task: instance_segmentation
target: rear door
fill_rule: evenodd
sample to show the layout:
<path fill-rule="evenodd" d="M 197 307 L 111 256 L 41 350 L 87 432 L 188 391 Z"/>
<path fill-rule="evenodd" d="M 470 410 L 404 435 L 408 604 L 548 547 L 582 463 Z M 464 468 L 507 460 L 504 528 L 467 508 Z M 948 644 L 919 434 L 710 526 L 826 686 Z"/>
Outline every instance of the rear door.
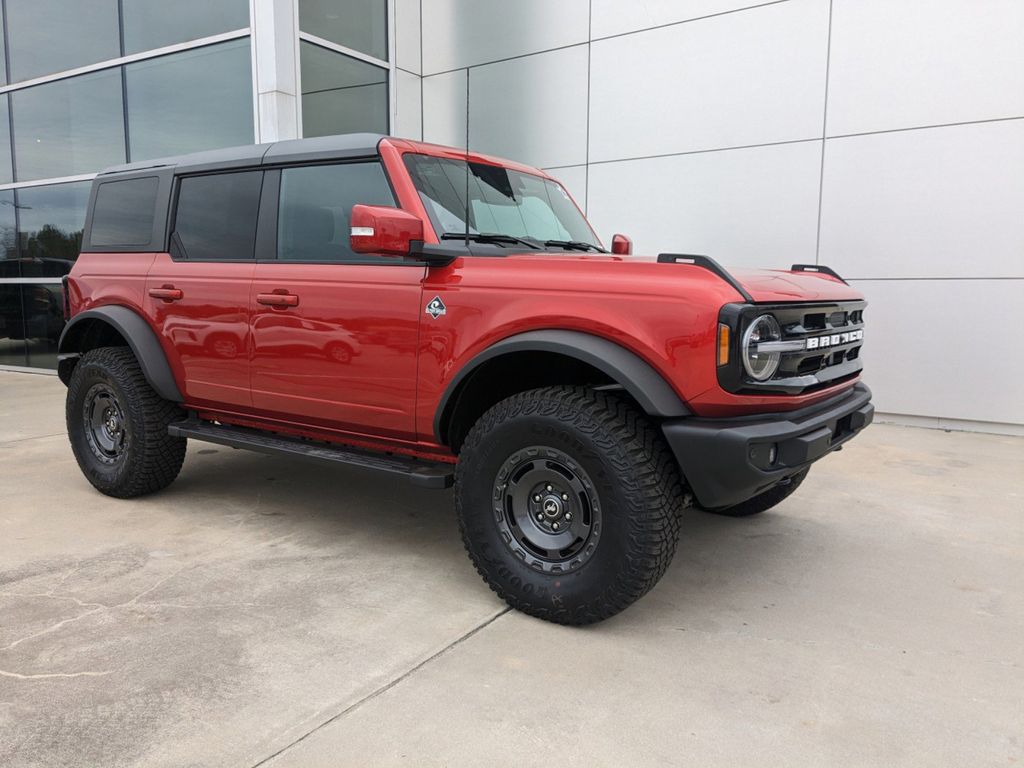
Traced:
<path fill-rule="evenodd" d="M 265 238 L 262 224 L 251 298 L 253 346 L 252 378 L 253 406 L 268 416 L 371 435 L 409 439 L 414 436 L 416 349 L 424 265 L 393 258 L 355 254 L 349 247 L 350 215 L 353 204 L 396 205 L 379 158 L 362 161 L 291 167 L 267 172 L 261 221 L 273 220 L 275 237 Z"/>
<path fill-rule="evenodd" d="M 178 180 L 171 232 L 170 254 L 158 254 L 147 277 L 147 310 L 166 344 L 170 344 L 182 370 L 186 397 L 190 402 L 220 406 L 251 406 L 249 298 L 255 262 L 254 248 L 263 170 L 249 170 L 182 177 Z"/>

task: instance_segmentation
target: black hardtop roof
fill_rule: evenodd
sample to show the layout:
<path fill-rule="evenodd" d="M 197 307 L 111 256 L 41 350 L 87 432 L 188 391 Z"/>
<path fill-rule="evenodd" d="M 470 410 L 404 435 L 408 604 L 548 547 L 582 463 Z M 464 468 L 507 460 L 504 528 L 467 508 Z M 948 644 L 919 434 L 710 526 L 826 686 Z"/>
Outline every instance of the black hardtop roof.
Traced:
<path fill-rule="evenodd" d="M 237 146 L 182 155 L 141 161 L 110 167 L 101 172 L 99 176 L 173 167 L 176 173 L 189 173 L 292 162 L 311 162 L 377 155 L 379 141 L 387 136 L 371 133 L 354 133 L 348 134 L 282 141 L 262 144 Z"/>

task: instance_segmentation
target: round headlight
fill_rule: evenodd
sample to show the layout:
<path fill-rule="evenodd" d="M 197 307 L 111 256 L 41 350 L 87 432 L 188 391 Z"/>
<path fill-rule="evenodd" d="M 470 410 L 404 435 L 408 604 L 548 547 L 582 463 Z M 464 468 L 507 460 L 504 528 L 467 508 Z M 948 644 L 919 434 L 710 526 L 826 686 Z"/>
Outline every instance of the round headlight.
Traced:
<path fill-rule="evenodd" d="M 758 351 L 761 343 L 781 340 L 781 327 L 773 315 L 765 314 L 755 319 L 744 334 L 742 344 L 742 359 L 745 370 L 752 378 L 758 381 L 764 381 L 772 377 L 778 369 L 781 357 L 780 352 L 770 352 Z"/>

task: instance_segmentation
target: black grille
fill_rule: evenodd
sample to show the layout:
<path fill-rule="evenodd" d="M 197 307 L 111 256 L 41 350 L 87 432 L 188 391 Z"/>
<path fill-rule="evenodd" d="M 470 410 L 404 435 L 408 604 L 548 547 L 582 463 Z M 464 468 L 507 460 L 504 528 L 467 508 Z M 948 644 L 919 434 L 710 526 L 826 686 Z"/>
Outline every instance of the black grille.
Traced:
<path fill-rule="evenodd" d="M 863 314 L 866 303 L 861 301 L 817 304 L 745 305 L 726 305 L 719 320 L 732 326 L 734 339 L 730 365 L 719 368 L 719 380 L 724 389 L 737 393 L 803 393 L 830 386 L 855 376 L 862 368 L 860 353 L 863 342 Z M 741 341 L 746 328 L 762 314 L 773 314 L 782 329 L 782 341 L 799 341 L 805 343 L 800 349 L 782 352 L 779 368 L 771 379 L 759 383 L 747 376 L 741 361 Z"/>

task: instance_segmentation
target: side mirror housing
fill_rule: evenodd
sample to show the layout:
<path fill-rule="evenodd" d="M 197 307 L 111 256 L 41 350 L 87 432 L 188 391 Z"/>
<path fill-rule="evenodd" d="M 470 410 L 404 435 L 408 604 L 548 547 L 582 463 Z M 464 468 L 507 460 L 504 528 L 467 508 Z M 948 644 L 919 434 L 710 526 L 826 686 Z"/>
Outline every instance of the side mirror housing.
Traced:
<path fill-rule="evenodd" d="M 632 255 L 632 239 L 625 235 L 617 233 L 613 235 L 611 245 L 611 253 L 618 255 Z"/>
<path fill-rule="evenodd" d="M 422 241 L 424 236 L 423 222 L 414 215 L 398 208 L 358 204 L 353 206 L 350 218 L 350 246 L 354 252 L 392 256 L 406 256 L 410 254 L 414 241 Z"/>

